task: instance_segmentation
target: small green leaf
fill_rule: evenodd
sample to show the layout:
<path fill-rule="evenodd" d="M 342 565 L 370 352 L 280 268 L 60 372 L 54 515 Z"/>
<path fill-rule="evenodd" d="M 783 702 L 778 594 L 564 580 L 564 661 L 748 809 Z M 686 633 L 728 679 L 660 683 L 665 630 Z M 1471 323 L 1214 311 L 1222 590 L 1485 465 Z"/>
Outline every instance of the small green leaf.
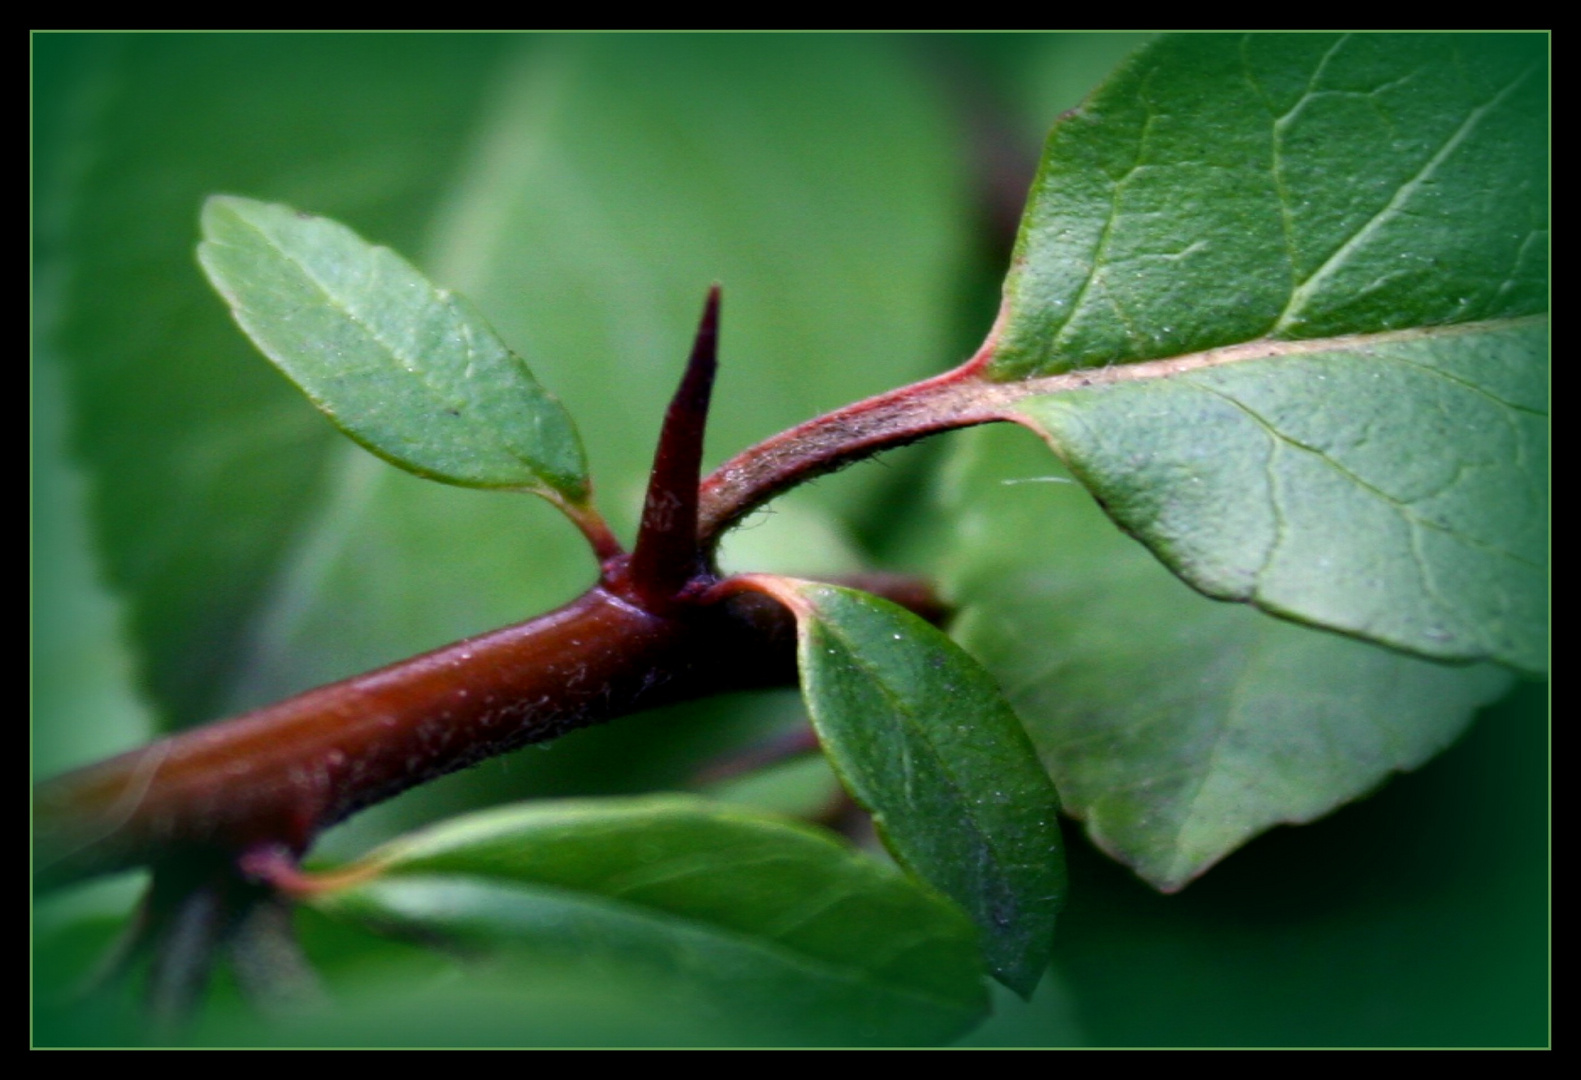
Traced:
<path fill-rule="evenodd" d="M 463 486 L 524 489 L 576 506 L 585 503 L 589 489 L 581 447 L 569 416 L 477 314 L 459 298 L 434 287 L 415 268 L 387 248 L 371 245 L 342 225 L 283 206 L 218 195 L 205 202 L 199 260 L 247 334 L 342 429 L 372 451 L 413 473 Z"/>
<path fill-rule="evenodd" d="M 544 965 L 597 971 L 648 996 L 664 1010 L 680 1010 L 728 1041 L 910 1043 L 949 1041 L 981 1020 L 987 1005 L 973 928 L 953 906 L 894 872 L 810 828 L 689 797 L 662 796 L 637 799 L 530 804 L 470 815 L 394 842 L 352 869 L 352 883 L 313 901 L 330 914 L 519 967 L 525 978 Z"/>
<path fill-rule="evenodd" d="M 1184 586 L 1109 522 L 1079 485 L 1069 481 L 1034 441 L 1009 429 L 975 431 L 964 441 L 947 498 L 952 524 L 964 542 L 946 581 L 959 608 L 955 631 L 999 679 L 1056 782 L 1065 808 L 1082 819 L 1095 842 L 1161 890 L 1179 889 L 1249 839 L 1277 824 L 1310 821 L 1381 784 L 1393 771 L 1415 768 L 1456 739 L 1477 709 L 1508 690 L 1511 675 L 1495 665 L 1447 665 L 1277 619 L 1243 605 L 1213 602 Z"/>
<path fill-rule="evenodd" d="M 797 613 L 802 689 L 821 741 L 854 798 L 870 811 L 887 845 L 901 862 L 962 905 L 983 930 L 989 967 L 1002 982 L 1027 997 L 1049 961 L 1055 918 L 1065 892 L 1063 851 L 1058 824 L 1059 800 L 1016 717 L 989 674 L 938 630 L 896 605 L 857 591 L 824 584 L 775 579 L 769 588 Z"/>

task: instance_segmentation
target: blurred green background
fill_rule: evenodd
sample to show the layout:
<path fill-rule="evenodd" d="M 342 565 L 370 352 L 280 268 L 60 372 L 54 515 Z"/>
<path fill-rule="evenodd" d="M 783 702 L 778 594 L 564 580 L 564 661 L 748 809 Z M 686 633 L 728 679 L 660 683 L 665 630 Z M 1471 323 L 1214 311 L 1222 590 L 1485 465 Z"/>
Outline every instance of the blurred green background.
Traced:
<path fill-rule="evenodd" d="M 837 36 L 45 35 L 33 37 L 34 770 L 38 776 L 549 608 L 585 588 L 594 570 L 574 531 L 537 500 L 449 489 L 407 477 L 341 439 L 247 343 L 203 280 L 193 257 L 200 201 L 218 191 L 283 202 L 337 219 L 410 257 L 439 283 L 469 295 L 581 425 L 603 511 L 629 539 L 658 421 L 708 284 L 725 285 L 723 358 L 708 463 L 810 415 L 958 363 L 985 333 L 1042 131 L 1142 39 L 1110 35 Z M 967 1041 L 985 1045 L 1534 1045 L 1548 1040 L 1547 687 L 1528 685 L 1481 717 L 1467 739 L 1427 767 L 1312 827 L 1276 830 L 1174 898 L 1158 896 L 1073 838 L 1072 893 L 1054 968 L 1030 1006 L 1001 993 L 995 1018 Z M 800 723 L 800 700 L 789 691 L 707 702 L 578 734 L 456 775 L 364 814 L 324 839 L 331 858 L 445 814 L 516 798 L 683 787 L 709 761 Z M 880 564 L 925 571 L 905 555 L 928 528 L 928 478 L 950 451 L 943 439 L 818 482 L 752 519 L 726 551 L 730 564 L 811 574 Z M 148 1038 L 114 1019 L 55 1004 L 127 908 L 130 885 L 111 883 L 53 900 L 37 913 L 38 1044 Z M 528 1042 L 585 1029 L 587 1041 L 619 1041 L 625 1014 L 584 986 L 570 998 L 612 1011 L 594 1027 L 430 1026 L 436 1040 Z M 382 946 L 309 919 L 308 946 L 332 987 L 355 987 Z M 343 1029 L 352 1042 L 423 1037 L 363 1018 Z M 429 958 L 402 953 L 390 971 L 427 971 Z"/>

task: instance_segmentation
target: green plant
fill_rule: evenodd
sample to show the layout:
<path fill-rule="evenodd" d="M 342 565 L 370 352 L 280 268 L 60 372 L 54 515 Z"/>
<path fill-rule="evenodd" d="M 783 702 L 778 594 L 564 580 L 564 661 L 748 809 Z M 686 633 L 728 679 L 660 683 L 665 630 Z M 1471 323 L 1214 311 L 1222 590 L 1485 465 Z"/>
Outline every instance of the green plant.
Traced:
<path fill-rule="evenodd" d="M 1446 746 L 1478 707 L 1545 662 L 1545 80 L 1541 38 L 1277 37 L 1168 39 L 1118 73 L 1051 137 L 996 329 L 971 376 L 901 397 L 933 428 L 1014 415 L 1056 444 L 1079 485 L 1035 441 L 971 432 L 944 459 L 916 450 L 887 474 L 858 470 L 794 493 L 730 564 L 838 575 L 842 530 L 863 557 L 938 575 L 959 612 L 953 630 L 1007 689 L 1065 800 L 1098 844 L 1170 890 L 1272 823 L 1316 817 Z M 434 219 L 430 276 L 474 298 L 582 426 L 613 532 L 630 536 L 646 451 L 697 282 L 724 277 L 730 296 L 714 444 L 733 451 L 820 410 L 918 378 L 941 359 L 968 253 L 944 114 L 901 48 L 881 39 L 701 40 L 290 39 L 307 57 L 228 39 L 41 39 L 40 88 L 59 91 L 61 120 L 41 126 L 41 282 L 43 345 L 68 367 L 76 442 L 94 491 L 95 546 L 123 595 L 152 710 L 122 681 L 66 685 L 49 711 L 98 709 L 40 771 L 139 742 L 157 714 L 173 728 L 256 704 L 567 601 L 593 574 L 567 533 L 517 500 L 422 485 L 333 443 L 253 361 L 150 364 L 149 352 L 235 351 L 234 333 L 186 284 L 160 298 L 112 285 L 146 279 L 171 252 L 159 201 L 236 189 L 335 213 L 382 239 Z M 287 1039 L 933 1041 L 961 1034 L 982 1008 L 967 924 L 954 909 L 809 835 L 730 811 L 665 800 L 542 807 L 459 826 L 391 855 L 405 877 L 321 894 L 350 926 L 303 915 L 309 953 L 343 1004 L 285 1028 Z M 1373 904 L 1322 903 L 1355 838 L 1310 872 L 1277 875 L 1312 911 L 1272 940 L 1346 941 L 1367 958 L 1331 978 L 1310 964 L 1266 990 L 1260 936 L 1232 897 L 1209 895 L 1209 957 L 1195 954 L 1179 906 L 1156 929 L 1139 899 L 1082 854 L 1056 960 L 1090 1037 L 1103 1041 L 1539 1041 L 1541 936 L 1520 931 L 1541 881 L 1424 905 Z M 330 862 L 436 816 L 531 794 L 609 795 L 678 785 L 703 761 L 779 730 L 790 701 L 729 700 L 564 741 L 553 753 L 447 779 L 355 819 L 320 847 Z M 868 908 L 817 926 L 846 975 L 758 969 L 690 924 L 664 937 L 593 900 L 465 881 L 525 850 L 585 882 L 652 859 L 673 834 L 712 889 L 713 917 L 749 937 L 795 916 L 730 883 L 725 852 L 779 860 Z M 208 242 L 239 251 L 236 267 L 207 266 L 264 345 L 275 328 L 244 280 L 295 219 L 260 203 L 211 203 Z M 992 891 L 950 877 L 960 852 L 927 853 L 951 815 L 866 787 L 907 862 L 970 907 Z M 1190 963 L 1217 973 L 1190 995 L 1243 1009 L 1242 1027 L 1204 1024 L 1173 996 L 1177 1016 L 1138 1027 L 1135 991 Z M 442 986 L 449 961 L 354 930 L 399 919 L 439 894 L 452 905 L 423 931 L 470 945 L 472 985 Z M 872 690 L 837 673 L 811 704 L 852 783 L 892 758 L 839 747 L 843 720 L 872 714 Z M 989 934 L 992 968 L 1024 991 L 1047 960 L 1047 904 Z M 778 579 L 762 584 L 862 650 L 886 636 L 850 623 L 900 615 Z M 1435 972 L 1428 930 L 1491 907 L 1502 920 L 1482 959 Z M 987 1038 L 1070 1039 L 1053 982 L 1025 1010 L 1004 999 Z M 302 120 L 220 155 L 208 143 L 257 103 L 297 93 Z M 265 904 L 239 970 L 245 984 L 292 985 L 278 945 L 278 908 Z M 1400 1004 L 1464 972 L 1493 972 L 1519 995 L 1508 1017 L 1487 1018 L 1486 995 L 1441 996 L 1417 1011 Z M 526 479 L 589 521 L 576 468 L 538 446 Z M 1306 997 L 1336 998 L 1405 957 L 1378 1017 L 1330 1003 L 1296 1022 Z M 822 804 L 833 780 L 800 765 L 760 802 Z M 443 174 L 456 116 L 488 115 L 461 180 Z M 1007 67 L 1039 72 L 1068 41 L 977 49 Z M 927 960 L 889 971 L 882 931 L 917 926 Z M 166 95 L 194 110 L 145 156 L 157 110 L 121 107 Z M 1084 488 L 1183 578 L 1224 605 L 1185 590 L 1093 510 Z M 55 914 L 55 954 L 93 951 L 95 921 Z M 78 585 L 69 627 L 110 626 L 104 593 Z M 51 1020 L 61 1040 L 128 1037 L 74 1011 Z M 1045 825 L 1021 795 L 993 828 L 1024 842 Z M 1494 831 L 1485 851 L 1527 876 L 1542 859 Z M 314 75 L 234 89 L 238 60 Z M 891 630 L 947 664 L 970 662 L 904 620 Z M 197 1037 L 236 1038 L 219 985 Z M 1351 832 L 1422 849 L 1425 833 L 1376 821 Z M 358 405 L 340 421 L 390 458 L 398 435 L 363 428 Z M 1120 909 L 1081 919 L 1083 874 Z M 1443 880 L 1432 848 L 1395 889 Z M 1052 859 L 1010 891 L 1047 900 Z M 887 971 L 883 990 L 852 991 L 849 972 Z M 1192 904 L 1258 845 L 1170 904 Z M 277 234 L 262 248 L 235 239 L 240 226 Z M 813 126 L 819 111 L 838 111 L 850 129 Z M 305 244 L 342 233 L 308 221 Z"/>

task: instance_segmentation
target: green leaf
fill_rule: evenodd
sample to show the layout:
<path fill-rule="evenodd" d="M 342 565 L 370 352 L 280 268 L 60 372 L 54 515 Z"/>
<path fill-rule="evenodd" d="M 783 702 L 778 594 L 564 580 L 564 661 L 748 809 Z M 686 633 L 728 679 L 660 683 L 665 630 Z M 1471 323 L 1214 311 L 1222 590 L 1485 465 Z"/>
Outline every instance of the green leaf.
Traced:
<path fill-rule="evenodd" d="M 903 864 L 962 905 L 983 930 L 989 967 L 1002 982 L 1027 997 L 1048 965 L 1055 920 L 1065 889 L 1058 799 L 1017 719 L 989 675 L 946 636 L 910 612 L 865 593 L 830 585 L 771 578 L 766 588 L 797 613 L 802 689 L 821 741 L 852 796 L 870 812 L 888 848 Z"/>
<path fill-rule="evenodd" d="M 1048 440 L 1117 519 L 1185 579 L 1215 597 L 1249 600 L 1270 611 L 1439 658 L 1492 659 L 1534 671 L 1546 665 L 1546 213 L 1546 80 L 1541 36 L 1203 36 L 1166 39 L 1136 56 L 1052 132 L 1024 220 L 989 375 L 1003 381 L 1055 376 L 1017 417 Z"/>
<path fill-rule="evenodd" d="M 956 634 L 1000 680 L 1054 779 L 1066 810 L 1083 819 L 1094 841 L 1158 888 L 1175 891 L 1255 835 L 1277 824 L 1310 821 L 1375 788 L 1394 770 L 1414 768 L 1452 742 L 1479 707 L 1499 697 L 1510 685 L 1509 675 L 1493 665 L 1463 666 L 1438 663 L 1266 616 L 1247 606 L 1216 603 L 1189 590 L 1110 524 L 1085 493 L 1049 463 L 1035 443 L 1008 430 L 974 432 L 957 463 L 946 505 L 962 542 L 948 581 L 960 606 Z"/>
<path fill-rule="evenodd" d="M 416 269 L 389 249 L 371 245 L 342 225 L 283 206 L 218 195 L 205 203 L 199 261 L 247 334 L 343 430 L 375 453 L 418 475 L 465 486 L 524 489 L 576 506 L 587 502 L 588 484 L 581 446 L 569 416 L 476 312 L 456 297 L 431 285 Z"/>
<path fill-rule="evenodd" d="M 641 799 L 530 804 L 470 815 L 395 842 L 350 871 L 353 884 L 320 895 L 313 903 L 332 915 L 497 960 L 530 979 L 534 966 L 593 972 L 646 997 L 665 1014 L 704 1020 L 718 1041 L 924 1043 L 953 1039 L 978 1021 L 987 1010 L 973 927 L 953 906 L 887 868 L 806 827 L 689 797 L 657 796 Z"/>
<path fill-rule="evenodd" d="M 1266 337 L 1288 340 L 1515 317 L 1546 310 L 1546 118 L 1545 39 L 1539 35 L 1263 35 L 1186 35 L 1163 39 L 1128 62 L 1051 132 L 1023 222 L 992 371 L 1005 381 L 1107 364 L 1163 358 Z"/>
<path fill-rule="evenodd" d="M 1206 595 L 1253 602 L 1261 608 L 1434 657 L 1458 660 L 1491 659 L 1535 672 L 1547 668 L 1547 325 L 1546 321 L 1433 332 L 1316 352 L 1205 368 L 1166 377 L 1031 399 L 1018 406 L 1030 426 L 1046 435 L 1116 520 Z"/>

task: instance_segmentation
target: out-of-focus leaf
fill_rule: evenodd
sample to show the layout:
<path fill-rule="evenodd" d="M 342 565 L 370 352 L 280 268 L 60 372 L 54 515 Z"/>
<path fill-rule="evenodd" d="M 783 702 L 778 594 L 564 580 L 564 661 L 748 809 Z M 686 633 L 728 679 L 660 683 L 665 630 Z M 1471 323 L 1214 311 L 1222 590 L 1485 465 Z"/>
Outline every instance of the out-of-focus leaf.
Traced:
<path fill-rule="evenodd" d="M 945 635 L 910 612 L 865 593 L 830 585 L 775 578 L 766 588 L 786 602 L 798 618 L 801 685 L 819 737 L 848 790 L 872 815 L 887 846 L 903 864 L 962 905 L 982 928 L 990 970 L 1019 994 L 1029 995 L 1048 964 L 1056 915 L 1064 897 L 1063 853 L 1058 824 L 1059 801 L 1017 719 L 989 675 Z"/>
<path fill-rule="evenodd" d="M 661 796 L 621 801 L 532 804 L 472 815 L 392 843 L 352 869 L 353 883 L 322 895 L 313 902 L 334 916 L 490 959 L 484 967 L 507 967 L 532 986 L 534 967 L 592 972 L 630 994 L 648 996 L 663 1014 L 690 1016 L 689 1040 L 708 1030 L 720 1041 L 922 1043 L 950 1040 L 979 1020 L 987 1006 L 973 927 L 953 906 L 892 870 L 808 828 L 689 797 Z"/>
<path fill-rule="evenodd" d="M 635 524 L 660 419 L 689 346 L 699 305 L 711 281 L 722 283 L 721 366 L 710 424 L 708 458 L 714 462 L 813 415 L 936 371 L 958 358 L 946 353 L 959 258 L 970 239 L 959 149 L 935 88 L 896 42 L 876 38 L 679 36 L 660 39 L 617 36 L 551 39 L 510 68 L 453 197 L 438 220 L 433 276 L 473 299 L 578 419 L 605 511 L 619 530 Z M 854 486 L 810 491 L 807 505 L 856 514 L 882 474 Z"/>
<path fill-rule="evenodd" d="M 584 504 L 589 490 L 582 450 L 569 415 L 468 304 L 433 285 L 397 253 L 368 243 L 344 225 L 282 206 L 233 196 L 214 196 L 204 205 L 199 260 L 244 330 L 267 356 L 348 434 L 384 458 L 418 475 L 466 486 L 528 490 L 571 505 Z"/>
<path fill-rule="evenodd" d="M 231 190 L 313 208 L 349 221 L 404 251 L 418 250 L 442 187 L 450 180 L 505 40 L 474 35 L 35 35 L 35 256 L 59 315 L 40 325 L 40 361 L 60 364 L 68 396 L 67 437 L 87 483 L 91 533 L 106 583 L 123 595 L 132 647 L 158 723 L 174 728 L 213 718 L 226 704 L 238 666 L 245 665 L 254 619 L 278 588 L 282 563 L 319 512 L 340 446 L 361 457 L 245 339 L 193 261 L 197 214 L 205 196 Z"/>
<path fill-rule="evenodd" d="M 32 685 L 35 721 L 32 732 L 33 776 L 40 778 L 132 748 L 150 739 L 157 730 L 151 712 L 136 687 L 132 657 L 126 643 L 124 610 L 97 572 L 88 520 L 88 494 L 83 477 L 66 453 L 64 425 L 65 400 L 59 367 L 41 364 L 33 379 L 33 477 L 32 524 L 35 555 L 33 564 Z M 40 323 L 58 312 L 40 311 Z"/>
<path fill-rule="evenodd" d="M 1463 739 L 1423 769 L 1391 781 L 1384 790 L 1307 827 L 1274 830 L 1180 894 L 1162 897 L 1084 845 L 1071 845 L 1071 902 L 1063 918 L 1058 969 L 1077 993 L 1084 1035 L 1099 1046 L 1343 1046 L 1542 1047 L 1552 1040 L 1551 730 L 1546 688 L 1529 684 L 1484 712 Z"/>
<path fill-rule="evenodd" d="M 1083 818 L 1094 841 L 1160 889 L 1176 890 L 1247 840 L 1277 823 L 1309 821 L 1376 787 L 1394 770 L 1414 768 L 1455 739 L 1477 708 L 1504 693 L 1511 678 L 1495 665 L 1446 665 L 1270 617 L 1246 606 L 1213 602 L 1185 587 L 1104 518 L 1090 498 L 1025 437 L 1006 430 L 974 432 L 950 485 L 949 510 L 961 553 L 949 576 L 952 593 L 962 605 L 956 632 L 1005 687 L 1071 813 Z"/>
<path fill-rule="evenodd" d="M 723 802 L 804 819 L 817 819 L 843 798 L 843 788 L 824 755 L 813 752 L 745 774 L 713 782 L 701 791 L 708 797 Z"/>

